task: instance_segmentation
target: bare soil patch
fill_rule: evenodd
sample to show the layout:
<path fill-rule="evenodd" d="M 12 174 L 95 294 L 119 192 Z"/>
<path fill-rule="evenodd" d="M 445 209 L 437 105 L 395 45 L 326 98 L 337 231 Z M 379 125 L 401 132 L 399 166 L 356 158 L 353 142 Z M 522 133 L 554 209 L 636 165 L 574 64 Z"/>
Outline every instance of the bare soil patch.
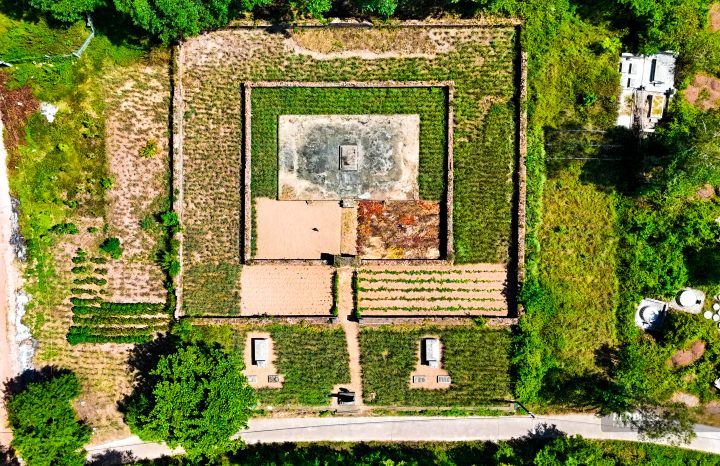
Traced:
<path fill-rule="evenodd" d="M 680 392 L 676 392 L 671 398 L 671 402 L 682 403 L 689 407 L 696 407 L 700 405 L 699 398 L 696 396 L 688 393 Z"/>
<path fill-rule="evenodd" d="M 440 259 L 440 203 L 428 201 L 390 201 L 386 202 L 372 201 L 359 201 L 358 206 L 358 254 L 364 258 L 371 259 Z"/>
<path fill-rule="evenodd" d="M 709 30 L 712 32 L 717 32 L 720 28 L 720 3 L 714 3 L 710 6 L 709 13 Z"/>
<path fill-rule="evenodd" d="M 439 367 L 432 367 L 422 364 L 422 349 L 423 339 L 428 338 L 439 338 L 435 335 L 426 335 L 419 339 L 416 364 L 415 369 L 411 374 L 409 384 L 410 388 L 415 389 L 436 390 L 449 389 L 451 384 L 439 383 L 437 382 L 438 376 L 446 376 L 450 374 L 442 366 L 442 361 L 440 362 Z M 425 376 L 425 382 L 415 382 L 413 381 L 416 376 Z M 444 354 L 444 346 L 440 339 L 441 353 Z"/>
<path fill-rule="evenodd" d="M 685 91 L 684 95 L 686 100 L 704 110 L 718 107 L 720 96 L 720 79 L 708 75 L 698 74 Z"/>
<path fill-rule="evenodd" d="M 693 343 L 689 349 L 678 351 L 668 360 L 668 365 L 675 367 L 681 367 L 689 365 L 701 358 L 705 352 L 706 346 L 705 342 L 698 340 Z"/>
<path fill-rule="evenodd" d="M 250 265 L 243 267 L 241 274 L 241 315 L 329 315 L 333 304 L 332 291 L 333 268 L 328 266 L 280 265 Z"/>
<path fill-rule="evenodd" d="M 259 197 L 255 202 L 256 214 L 256 243 L 257 247 L 255 258 L 260 259 L 320 259 L 322 253 L 339 254 L 341 250 L 341 231 L 342 209 L 337 201 L 315 201 L 308 203 L 304 201 L 280 201 Z"/>
<path fill-rule="evenodd" d="M 245 369 L 242 373 L 246 376 L 255 376 L 257 381 L 249 383 L 252 387 L 257 389 L 262 388 L 282 388 L 284 377 L 278 373 L 274 363 L 276 359 L 274 351 L 274 344 L 270 334 L 266 332 L 257 332 L 251 331 L 246 334 L 245 341 L 245 348 L 244 355 Z M 265 368 L 253 365 L 252 356 L 252 340 L 258 338 L 263 338 L 268 340 L 268 357 Z M 279 381 L 275 382 L 269 381 L 268 376 L 279 376 Z"/>

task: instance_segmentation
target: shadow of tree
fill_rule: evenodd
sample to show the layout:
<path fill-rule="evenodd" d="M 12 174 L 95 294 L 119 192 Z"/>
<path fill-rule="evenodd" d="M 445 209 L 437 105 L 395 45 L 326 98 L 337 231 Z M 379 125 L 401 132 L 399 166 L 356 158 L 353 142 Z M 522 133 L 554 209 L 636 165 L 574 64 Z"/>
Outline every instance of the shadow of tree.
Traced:
<path fill-rule="evenodd" d="M 26 370 L 17 376 L 5 382 L 4 388 L 6 401 L 10 398 L 20 393 L 26 389 L 29 384 L 46 382 L 63 375 L 72 374 L 70 370 L 64 368 L 60 368 L 56 366 L 45 366 L 38 370 L 34 369 Z"/>
<path fill-rule="evenodd" d="M 180 340 L 177 336 L 170 334 L 164 334 L 153 340 L 141 345 L 135 346 L 128 357 L 128 364 L 135 375 L 135 384 L 133 392 L 126 396 L 118 402 L 118 408 L 122 413 L 126 413 L 126 408 L 133 399 L 144 396 L 149 397 L 157 380 L 150 372 L 157 366 L 160 359 L 175 352 Z"/>
<path fill-rule="evenodd" d="M 0 465 L 7 466 L 20 466 L 21 464 L 17 458 L 14 451 L 11 447 L 7 447 L 3 445 L 0 445 Z"/>
<path fill-rule="evenodd" d="M 132 452 L 128 451 L 109 450 L 99 455 L 95 455 L 86 464 L 86 466 L 120 466 L 128 464 L 135 464 L 137 459 Z"/>

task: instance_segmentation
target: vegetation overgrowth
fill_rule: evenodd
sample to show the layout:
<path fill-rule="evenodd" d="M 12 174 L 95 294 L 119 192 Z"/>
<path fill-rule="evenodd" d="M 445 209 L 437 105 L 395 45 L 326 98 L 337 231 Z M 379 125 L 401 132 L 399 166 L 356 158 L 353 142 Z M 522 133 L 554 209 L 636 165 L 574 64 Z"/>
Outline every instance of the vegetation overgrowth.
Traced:
<path fill-rule="evenodd" d="M 639 464 L 677 466 L 695 465 L 708 466 L 718 463 L 718 455 L 666 446 L 631 442 L 586 440 L 581 437 L 537 438 L 529 436 L 506 442 L 411 443 L 326 443 L 269 445 L 257 444 L 248 446 L 240 452 L 225 459 L 225 464 L 240 466 L 285 464 L 358 465 L 412 465 L 441 464 L 451 466 L 489 465 L 526 466 L 540 466 L 582 464 L 617 466 L 635 466 Z M 140 466 L 172 466 L 184 464 L 183 457 L 165 458 L 141 461 Z"/>
<path fill-rule="evenodd" d="M 249 331 L 269 332 L 272 339 L 275 357 L 274 366 L 285 381 L 281 389 L 257 389 L 259 406 L 320 406 L 329 404 L 329 395 L 335 385 L 349 383 L 349 359 L 343 330 L 339 327 L 331 327 L 305 324 L 295 325 L 272 324 L 265 326 L 198 325 L 192 327 L 187 337 L 193 341 L 203 341 L 217 343 L 242 357 L 245 351 L 246 335 Z"/>
<path fill-rule="evenodd" d="M 182 343 L 171 336 L 151 342 L 149 348 L 138 347 L 131 360 L 131 365 L 138 370 L 135 389 L 123 402 L 121 408 L 132 431 L 145 441 L 164 441 L 172 448 L 182 446 L 189 458 L 194 460 L 205 459 L 213 460 L 226 453 L 236 451 L 241 445 L 241 441 L 230 439 L 241 429 L 246 428 L 255 406 L 256 400 L 255 394 L 242 372 L 244 366 L 242 358 L 235 353 L 223 350 L 219 345 L 212 345 L 201 342 Z"/>
<path fill-rule="evenodd" d="M 363 370 L 363 391 L 366 404 L 382 406 L 468 406 L 487 404 L 511 398 L 510 365 L 510 333 L 505 330 L 492 330 L 477 326 L 423 327 L 394 325 L 377 328 L 362 328 L 360 333 L 361 363 Z M 419 363 L 421 338 L 428 335 L 439 337 L 443 345 L 442 366 L 452 378 L 450 389 L 436 390 L 410 389 L 411 374 Z"/>

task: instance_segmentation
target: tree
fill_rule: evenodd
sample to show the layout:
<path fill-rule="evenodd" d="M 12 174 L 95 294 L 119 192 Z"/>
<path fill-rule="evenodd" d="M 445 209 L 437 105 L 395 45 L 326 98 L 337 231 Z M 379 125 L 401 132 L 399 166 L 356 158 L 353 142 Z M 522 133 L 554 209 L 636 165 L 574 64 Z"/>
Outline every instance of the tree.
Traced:
<path fill-rule="evenodd" d="M 100 249 L 104 252 L 108 254 L 114 259 L 119 259 L 122 254 L 122 249 L 121 244 L 119 238 L 112 237 L 107 239 L 100 245 Z"/>
<path fill-rule="evenodd" d="M 241 429 L 246 428 L 256 402 L 254 390 L 250 387 L 242 373 L 244 367 L 242 359 L 237 355 L 223 351 L 219 346 L 209 346 L 203 343 L 173 342 L 171 349 L 151 363 L 148 373 L 139 373 L 136 388 L 124 405 L 125 418 L 132 431 L 146 441 L 165 441 L 171 447 L 182 446 L 192 459 L 206 458 L 214 459 L 228 452 L 234 452 L 242 443 L 230 438 Z M 154 351 L 147 351 L 151 358 Z"/>
<path fill-rule="evenodd" d="M 289 0 L 289 5 L 293 16 L 309 17 L 314 18 L 322 19 L 324 14 L 328 12 L 331 8 L 331 0 Z"/>
<path fill-rule="evenodd" d="M 374 13 L 384 17 L 389 17 L 394 13 L 398 5 L 398 0 L 356 0 L 356 4 L 362 11 Z"/>
<path fill-rule="evenodd" d="M 558 465 L 573 466 L 587 465 L 600 466 L 610 466 L 616 464 L 613 460 L 605 457 L 602 449 L 596 444 L 588 442 L 580 436 L 573 436 L 571 437 L 560 437 L 550 441 L 547 445 L 538 452 L 534 459 L 533 464 L 537 466 L 554 466 Z"/>
<path fill-rule="evenodd" d="M 226 26 L 230 20 L 242 11 L 250 11 L 256 6 L 268 5 L 272 0 L 125 0 L 114 0 L 117 10 L 129 15 L 137 25 L 159 38 L 164 43 L 168 43 L 178 39 L 196 35 L 205 30 Z"/>
<path fill-rule="evenodd" d="M 31 6 L 49 14 L 59 21 L 71 23 L 82 19 L 97 8 L 106 4 L 105 0 L 30 0 Z"/>
<path fill-rule="evenodd" d="M 80 385 L 75 375 L 67 371 L 57 371 L 49 369 L 41 373 L 32 373 L 31 381 L 27 383 L 22 382 L 14 389 L 9 389 L 7 405 L 9 423 L 13 431 L 12 446 L 29 466 L 39 465 L 46 466 L 80 466 L 84 464 L 85 457 L 84 444 L 89 440 L 91 432 L 89 427 L 78 420 L 71 403 L 80 393 Z"/>

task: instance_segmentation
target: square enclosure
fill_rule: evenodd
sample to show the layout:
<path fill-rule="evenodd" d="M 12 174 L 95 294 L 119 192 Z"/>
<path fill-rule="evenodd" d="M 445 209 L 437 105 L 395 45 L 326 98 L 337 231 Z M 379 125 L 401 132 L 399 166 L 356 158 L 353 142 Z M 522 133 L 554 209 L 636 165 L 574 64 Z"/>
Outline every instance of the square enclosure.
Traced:
<path fill-rule="evenodd" d="M 278 196 L 279 200 L 329 200 L 352 199 L 385 200 L 415 200 L 419 198 L 418 182 L 420 118 L 419 114 L 395 115 L 279 115 L 278 131 L 279 147 Z"/>

